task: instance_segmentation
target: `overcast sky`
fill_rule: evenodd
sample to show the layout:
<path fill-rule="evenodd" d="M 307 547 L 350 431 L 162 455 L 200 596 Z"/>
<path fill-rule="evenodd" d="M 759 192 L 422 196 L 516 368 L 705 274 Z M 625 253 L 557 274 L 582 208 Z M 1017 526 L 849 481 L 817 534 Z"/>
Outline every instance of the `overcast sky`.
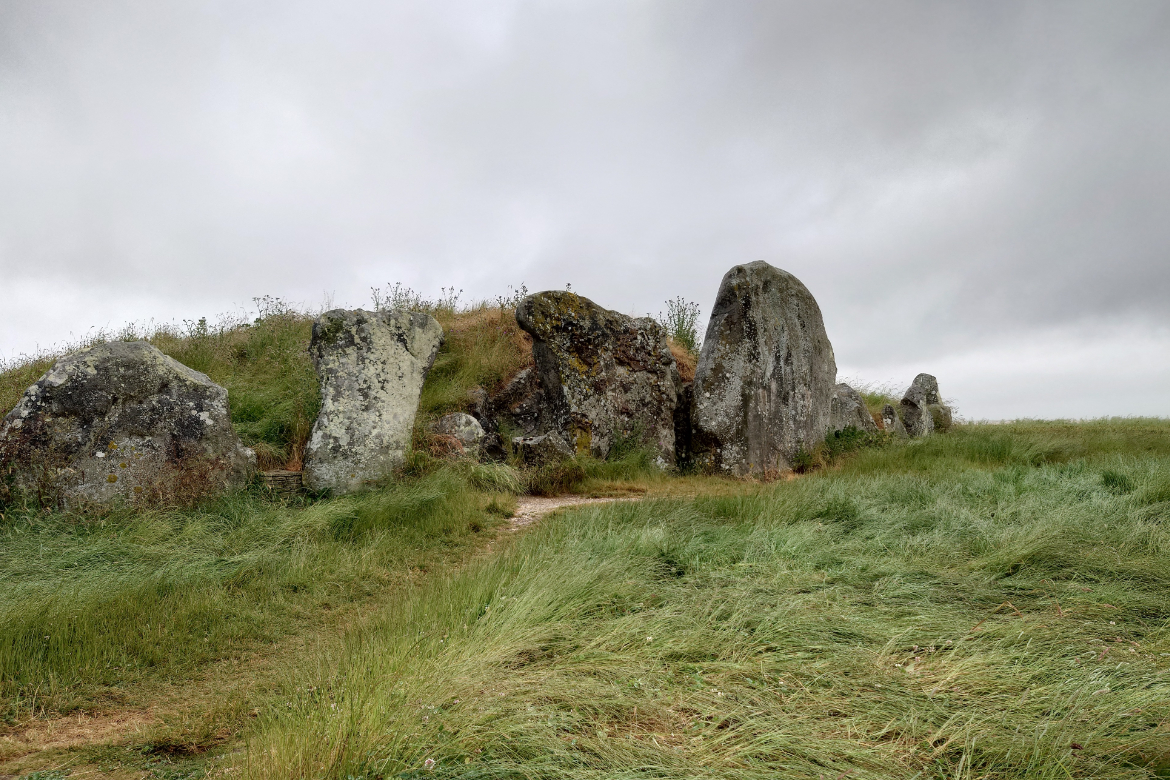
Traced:
<path fill-rule="evenodd" d="M 524 281 L 532 291 L 565 286 L 626 314 L 657 313 L 676 294 L 701 304 L 704 325 L 722 275 L 734 264 L 764 259 L 799 276 L 820 302 L 841 376 L 905 387 L 918 371 L 930 371 L 967 419 L 1170 414 L 1170 2 L 781 2 L 602 0 L 214 2 L 0 0 L 0 357 L 8 359 L 129 321 L 193 319 L 251 307 L 253 297 L 272 294 L 309 307 L 369 305 L 369 287 L 400 281 L 429 295 L 453 285 L 469 298 L 491 298 Z"/>

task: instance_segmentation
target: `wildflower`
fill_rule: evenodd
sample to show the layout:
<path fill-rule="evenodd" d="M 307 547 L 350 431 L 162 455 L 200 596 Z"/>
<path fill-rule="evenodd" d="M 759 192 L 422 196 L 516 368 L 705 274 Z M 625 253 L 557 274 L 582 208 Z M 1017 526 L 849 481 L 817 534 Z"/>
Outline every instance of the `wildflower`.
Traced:
<path fill-rule="evenodd" d="M 436 762 L 433 758 L 429 758 L 424 761 L 424 768 L 428 771 L 433 771 Z"/>

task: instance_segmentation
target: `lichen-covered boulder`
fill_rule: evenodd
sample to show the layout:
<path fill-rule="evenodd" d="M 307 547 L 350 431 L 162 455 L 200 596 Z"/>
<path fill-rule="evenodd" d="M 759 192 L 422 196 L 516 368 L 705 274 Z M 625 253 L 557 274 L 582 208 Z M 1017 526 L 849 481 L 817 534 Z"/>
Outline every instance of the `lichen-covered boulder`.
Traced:
<path fill-rule="evenodd" d="M 565 460 L 574 456 L 575 450 L 556 432 L 533 436 L 513 437 L 512 442 L 513 450 L 524 464 L 530 466 L 538 466 Z"/>
<path fill-rule="evenodd" d="M 241 444 L 230 423 L 227 391 L 204 375 L 175 361 L 146 342 L 113 342 L 90 347 L 60 360 L 28 390 L 0 426 L 0 479 L 8 490 L 44 503 L 77 506 L 105 504 L 116 499 L 157 504 L 188 504 L 208 494 L 247 484 L 255 465 L 255 455 Z"/>
<path fill-rule="evenodd" d="M 674 412 L 678 403 L 679 376 L 663 327 L 650 318 L 634 318 L 602 308 L 589 300 L 570 292 L 551 291 L 530 295 L 516 307 L 517 324 L 533 337 L 533 355 L 540 388 L 540 432 L 558 434 L 578 452 L 604 458 L 617 440 L 637 441 L 655 451 L 662 466 L 675 464 Z"/>
<path fill-rule="evenodd" d="M 844 382 L 834 386 L 831 398 L 830 431 L 835 432 L 843 430 L 848 427 L 853 427 L 864 432 L 875 433 L 879 430 L 859 392 Z"/>
<path fill-rule="evenodd" d="M 531 436 L 539 429 L 542 399 L 539 375 L 531 366 L 522 369 L 503 386 L 497 393 L 488 397 L 485 405 L 486 429 L 497 430 L 509 435 Z"/>
<path fill-rule="evenodd" d="M 806 287 L 793 275 L 760 261 L 733 267 L 722 280 L 700 354 L 693 387 L 692 448 L 695 464 L 708 470 L 744 475 L 788 470 L 795 452 L 813 447 L 823 439 L 831 421 L 831 398 L 836 376 L 835 359 L 817 303 Z"/>
<path fill-rule="evenodd" d="M 915 377 L 900 403 L 901 418 L 910 437 L 927 436 L 936 429 L 935 420 L 939 421 L 941 430 L 947 430 L 951 424 L 951 409 L 941 402 L 936 378 L 930 374 L 921 373 Z"/>
<path fill-rule="evenodd" d="M 443 341 L 443 330 L 435 319 L 419 312 L 344 310 L 338 309 L 323 313 L 313 325 L 310 352 L 321 383 L 321 409 L 305 450 L 304 481 L 309 490 L 349 493 L 388 477 L 402 463 L 409 448 L 422 386 Z"/>
<path fill-rule="evenodd" d="M 909 435 L 894 406 L 890 404 L 884 404 L 881 415 L 883 427 L 886 432 L 902 438 L 908 438 Z"/>
<path fill-rule="evenodd" d="M 485 436 L 485 431 L 477 419 L 469 414 L 457 412 L 443 416 L 431 426 L 432 432 L 437 435 L 449 437 L 457 442 L 464 452 L 474 455 L 478 453 L 479 447 Z"/>

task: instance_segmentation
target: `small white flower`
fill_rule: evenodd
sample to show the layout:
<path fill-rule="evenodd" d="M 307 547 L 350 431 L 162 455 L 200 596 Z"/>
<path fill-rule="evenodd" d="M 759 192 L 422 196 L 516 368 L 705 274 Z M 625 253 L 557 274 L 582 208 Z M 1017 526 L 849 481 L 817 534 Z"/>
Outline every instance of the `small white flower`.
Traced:
<path fill-rule="evenodd" d="M 429 771 L 433 770 L 436 762 L 433 758 L 429 758 L 424 761 L 424 768 Z"/>

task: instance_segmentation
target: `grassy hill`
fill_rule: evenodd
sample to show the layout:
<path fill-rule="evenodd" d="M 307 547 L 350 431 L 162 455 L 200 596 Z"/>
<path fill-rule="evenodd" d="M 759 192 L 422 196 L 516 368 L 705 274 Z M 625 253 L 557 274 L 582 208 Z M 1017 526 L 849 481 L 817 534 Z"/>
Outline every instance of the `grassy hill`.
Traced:
<path fill-rule="evenodd" d="M 564 484 L 576 492 L 641 499 L 563 511 L 520 533 L 507 526 L 525 477 L 507 467 L 446 461 L 426 455 L 425 422 L 462 404 L 467 388 L 496 385 L 531 358 L 508 312 L 496 305 L 458 312 L 433 306 L 449 335 L 423 393 L 415 456 L 399 479 L 381 491 L 334 499 L 276 498 L 254 488 L 192 509 L 114 510 L 97 517 L 6 506 L 0 518 L 0 775 L 194 778 L 206 776 L 375 778 L 930 777 L 1144 778 L 1170 774 L 1170 420 L 960 425 L 944 436 L 822 453 L 822 466 L 794 479 L 765 483 L 657 473 L 638 452 L 609 463 L 584 461 Z M 162 350 L 228 386 L 237 429 L 271 464 L 295 463 L 315 411 L 316 386 L 305 355 L 310 319 L 277 304 L 255 322 L 148 335 Z M 44 365 L 0 373 L 0 405 L 11 406 Z M 74 733 L 72 723 L 89 724 L 73 742 L 44 735 Z"/>

